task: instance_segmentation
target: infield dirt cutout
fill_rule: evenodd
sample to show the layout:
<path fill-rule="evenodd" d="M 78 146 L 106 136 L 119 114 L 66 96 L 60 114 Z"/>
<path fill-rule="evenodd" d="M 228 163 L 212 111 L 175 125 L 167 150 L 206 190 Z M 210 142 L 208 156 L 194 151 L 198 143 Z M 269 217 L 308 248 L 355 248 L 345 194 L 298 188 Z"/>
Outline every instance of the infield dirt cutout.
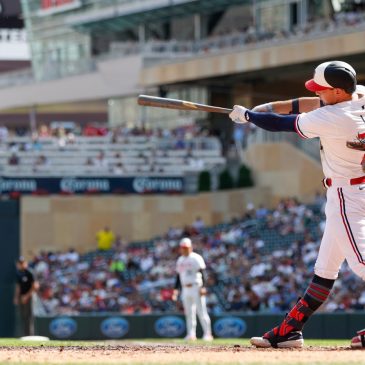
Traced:
<path fill-rule="evenodd" d="M 240 345 L 224 346 L 201 346 L 154 344 L 142 344 L 135 343 L 123 345 L 73 346 L 44 346 L 34 347 L 30 346 L 12 347 L 0 347 L 0 363 L 6 363 L 75 364 L 182 364 L 311 364 L 365 364 L 365 351 L 357 350 L 352 350 L 348 347 L 336 347 L 330 346 L 316 347 L 308 346 L 301 349 L 257 349 L 253 347 Z"/>

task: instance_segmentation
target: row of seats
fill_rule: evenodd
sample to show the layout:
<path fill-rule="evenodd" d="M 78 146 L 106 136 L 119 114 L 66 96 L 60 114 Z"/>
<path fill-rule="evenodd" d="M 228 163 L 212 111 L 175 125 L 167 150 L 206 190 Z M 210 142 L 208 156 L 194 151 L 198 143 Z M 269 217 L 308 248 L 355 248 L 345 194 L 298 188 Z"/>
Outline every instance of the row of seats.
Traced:
<path fill-rule="evenodd" d="M 95 155 L 95 152 L 99 152 L 102 151 L 106 157 L 114 157 L 119 152 L 124 157 L 152 157 L 150 156 L 159 157 L 187 157 L 191 156 L 196 157 L 217 157 L 221 156 L 221 149 L 207 150 L 189 150 L 185 149 L 179 150 L 170 150 L 164 151 L 145 148 L 134 148 L 134 146 L 129 145 L 125 146 L 121 145 L 117 146 L 113 145 L 108 145 L 108 149 L 92 148 L 85 149 L 78 151 L 77 156 L 81 156 L 86 157 Z M 60 151 L 60 149 L 47 149 L 43 148 L 39 150 L 16 151 L 17 156 L 22 157 L 28 157 L 30 156 L 35 157 L 40 155 L 44 152 L 46 152 L 48 157 L 75 157 L 75 150 L 69 149 Z M 0 159 L 6 157 L 10 157 L 10 155 L 14 153 L 12 149 L 5 150 L 0 148 Z"/>
<path fill-rule="evenodd" d="M 198 172 L 204 169 L 209 169 L 225 165 L 226 160 L 222 155 L 221 143 L 216 137 L 193 138 L 175 145 L 174 138 L 169 139 L 163 138 L 154 138 L 153 142 L 147 137 L 143 136 L 125 139 L 123 143 L 113 143 L 109 137 L 81 137 L 77 136 L 71 143 L 59 144 L 59 139 L 55 137 L 43 137 L 36 141 L 32 141 L 30 137 L 14 137 L 0 143 L 0 159 L 1 173 L 6 176 L 37 175 L 45 176 L 96 175 L 117 175 L 144 174 L 154 172 L 165 174 L 183 175 L 188 172 Z M 195 145 L 196 149 L 190 147 Z"/>
<path fill-rule="evenodd" d="M 121 171 L 113 171 L 113 167 L 93 166 L 80 167 L 79 165 L 68 165 L 58 166 L 56 165 L 51 167 L 49 166 L 5 166 L 1 171 L 2 174 L 6 176 L 10 175 L 13 176 L 38 175 L 56 176 L 59 177 L 60 175 L 67 176 L 94 175 L 92 176 L 103 175 L 107 176 L 114 175 L 134 175 L 146 173 L 157 172 L 162 175 L 183 175 L 188 172 L 198 172 L 202 169 L 195 167 L 191 167 L 187 165 L 178 166 L 172 165 L 143 165 L 139 166 L 133 165 L 124 165 Z"/>

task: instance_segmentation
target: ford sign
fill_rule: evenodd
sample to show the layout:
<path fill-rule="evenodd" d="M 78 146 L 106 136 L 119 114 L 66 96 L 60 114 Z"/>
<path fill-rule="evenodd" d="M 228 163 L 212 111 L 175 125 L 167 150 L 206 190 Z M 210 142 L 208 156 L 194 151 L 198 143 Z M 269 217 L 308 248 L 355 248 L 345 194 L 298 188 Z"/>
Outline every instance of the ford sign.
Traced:
<path fill-rule="evenodd" d="M 155 331 L 159 336 L 164 337 L 172 338 L 182 336 L 185 331 L 185 322 L 180 318 L 176 316 L 166 316 L 161 318 L 156 321 L 154 327 Z"/>
<path fill-rule="evenodd" d="M 129 322 L 123 318 L 117 317 L 112 317 L 102 321 L 100 325 L 100 329 L 103 334 L 107 337 L 112 338 L 120 338 L 124 336 L 128 333 L 129 329 Z"/>
<path fill-rule="evenodd" d="M 59 318 L 53 319 L 49 325 L 49 329 L 51 334 L 58 338 L 65 339 L 70 337 L 75 333 L 77 329 L 77 325 L 76 321 L 71 318 L 67 317 L 61 317 Z"/>
<path fill-rule="evenodd" d="M 247 326 L 245 321 L 237 317 L 226 317 L 218 320 L 214 323 L 214 332 L 218 337 L 227 338 L 236 338 L 240 337 L 246 332 Z"/>

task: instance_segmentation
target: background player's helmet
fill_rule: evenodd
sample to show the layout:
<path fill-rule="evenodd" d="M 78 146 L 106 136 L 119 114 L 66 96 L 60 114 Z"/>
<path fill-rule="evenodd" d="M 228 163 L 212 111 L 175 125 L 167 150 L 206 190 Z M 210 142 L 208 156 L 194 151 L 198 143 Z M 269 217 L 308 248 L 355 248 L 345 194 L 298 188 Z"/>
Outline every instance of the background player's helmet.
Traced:
<path fill-rule="evenodd" d="M 313 92 L 320 91 L 328 89 L 339 88 L 344 90 L 350 94 L 354 92 L 356 88 L 356 73 L 352 66 L 345 62 L 339 61 L 329 61 L 321 64 L 315 69 L 313 79 L 309 80 L 305 83 L 305 87 L 309 90 Z"/>

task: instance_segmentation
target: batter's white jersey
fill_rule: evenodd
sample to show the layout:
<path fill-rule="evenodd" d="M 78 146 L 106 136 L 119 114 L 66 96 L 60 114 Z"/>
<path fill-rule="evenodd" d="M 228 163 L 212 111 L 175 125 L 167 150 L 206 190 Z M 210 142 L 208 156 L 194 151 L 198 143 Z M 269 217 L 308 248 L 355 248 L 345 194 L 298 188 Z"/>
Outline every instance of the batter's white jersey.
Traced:
<path fill-rule="evenodd" d="M 353 100 L 323 107 L 308 113 L 299 115 L 296 121 L 296 128 L 299 135 L 304 138 L 320 137 L 321 146 L 321 157 L 323 169 L 326 179 L 331 183 L 327 183 L 326 224 L 314 270 L 319 277 L 330 279 L 336 279 L 342 263 L 345 259 L 353 271 L 365 281 L 365 181 L 362 163 L 365 157 L 364 152 L 347 147 L 346 142 L 355 140 L 359 138 L 365 138 L 365 98 L 363 94 L 358 100 Z M 359 92 L 360 87 L 355 91 Z"/>
<path fill-rule="evenodd" d="M 200 270 L 207 268 L 206 267 L 203 257 L 198 254 L 192 251 L 188 256 L 180 256 L 177 261 L 176 266 L 176 270 L 180 277 L 180 281 L 182 286 L 194 284 L 200 286 L 203 284 L 202 277 Z"/>
<path fill-rule="evenodd" d="M 362 94 L 359 100 L 342 102 L 334 105 L 325 106 L 308 113 L 304 113 L 299 115 L 296 121 L 296 129 L 298 134 L 303 138 L 310 138 L 319 137 L 321 144 L 321 159 L 324 174 L 326 178 L 339 179 L 350 179 L 360 177 L 364 175 L 361 164 L 364 156 L 363 152 L 348 148 L 345 143 L 348 141 L 353 141 L 360 137 L 365 138 L 365 98 Z M 357 91 L 365 87 L 359 86 Z"/>

